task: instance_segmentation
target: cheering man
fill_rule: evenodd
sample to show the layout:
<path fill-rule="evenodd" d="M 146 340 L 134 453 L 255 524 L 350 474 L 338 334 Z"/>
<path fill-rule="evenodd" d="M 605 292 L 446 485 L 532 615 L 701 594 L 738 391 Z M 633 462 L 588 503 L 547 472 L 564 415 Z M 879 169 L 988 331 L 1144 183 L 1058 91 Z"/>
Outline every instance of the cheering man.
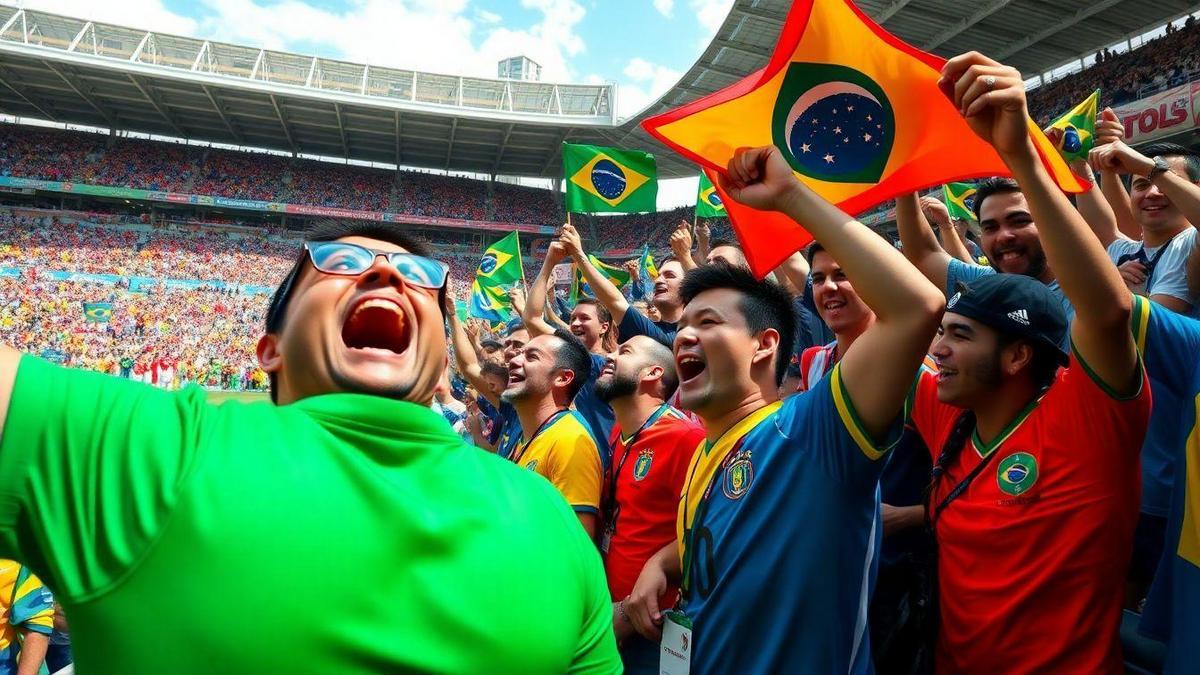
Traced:
<path fill-rule="evenodd" d="M 940 373 L 921 377 L 911 418 L 933 454 L 934 465 L 928 512 L 937 539 L 941 618 L 936 656 L 939 672 L 1037 673 L 1122 673 L 1118 631 L 1124 584 L 1138 511 L 1139 452 L 1150 412 L 1150 394 L 1130 330 L 1131 298 L 1119 274 L 1083 219 L 1046 173 L 1028 133 L 1024 85 L 1019 72 L 971 52 L 948 61 L 940 84 L 977 135 L 994 146 L 1021 186 L 1031 217 L 1041 223 L 1041 245 L 1076 313 L 1069 327 L 1071 353 L 1061 348 L 1069 326 L 1061 304 L 1046 285 L 1023 275 L 1001 274 L 979 278 L 959 287 L 950 299 L 933 351 Z"/>
<path fill-rule="evenodd" d="M 615 603 L 614 624 L 626 673 L 658 673 L 659 659 L 658 646 L 635 633 L 624 605 L 646 561 L 675 539 L 675 517 L 687 466 L 695 449 L 704 437 L 704 429 L 665 402 L 678 385 L 672 350 L 645 336 L 635 336 L 619 346 L 617 352 L 609 357 L 596 384 L 597 395 L 611 404 L 618 420 L 610 440 L 612 464 L 605 478 L 602 506 L 603 535 L 601 541 L 611 596 Z M 660 600 L 673 602 L 675 589 L 670 587 Z"/>
<path fill-rule="evenodd" d="M 877 482 L 888 446 L 898 435 L 900 409 L 933 335 L 944 302 L 941 293 L 884 240 L 824 200 L 797 179 L 775 146 L 738 151 L 721 183 L 729 196 L 758 209 L 779 211 L 806 225 L 850 275 L 860 296 L 876 313 L 876 322 L 855 341 L 832 372 L 806 393 L 778 401 L 778 390 L 789 361 L 794 329 L 792 298 L 776 284 L 756 281 L 747 269 L 709 264 L 688 273 L 681 291 L 686 305 L 674 346 L 683 405 L 702 417 L 708 432 L 690 464 L 677 519 L 678 544 L 667 545 L 646 565 L 625 608 L 641 634 L 653 639 L 663 636 L 663 660 L 671 661 L 687 637 L 694 672 L 868 672 L 871 666 L 867 613 L 878 532 Z M 660 613 L 658 600 L 673 581 L 682 584 L 678 612 Z"/>
<path fill-rule="evenodd" d="M 7 413 L 0 445 L 0 556 L 25 561 L 46 581 L 71 617 L 73 647 L 81 672 L 207 674 L 213 671 L 362 673 L 397 672 L 617 672 L 620 666 L 611 629 L 611 609 L 600 559 L 562 499 L 546 482 L 463 443 L 429 406 L 447 359 L 442 303 L 447 270 L 391 224 L 335 223 L 312 236 L 272 300 L 258 352 L 276 403 L 210 405 L 198 387 L 170 392 L 100 374 L 67 369 L 0 347 L 0 412 Z M 539 584 L 512 584 L 514 574 L 537 569 Z M 254 611 L 231 611 L 230 598 Z"/>
<path fill-rule="evenodd" d="M 554 333 L 536 336 L 509 361 L 509 382 L 501 397 L 518 415 L 523 433 L 510 458 L 514 462 L 545 477 L 559 490 L 577 515 L 590 537 L 595 535 L 602 476 L 600 451 L 579 414 L 570 409 L 571 402 L 582 387 L 590 368 L 589 352 L 570 333 L 558 328 Z"/>

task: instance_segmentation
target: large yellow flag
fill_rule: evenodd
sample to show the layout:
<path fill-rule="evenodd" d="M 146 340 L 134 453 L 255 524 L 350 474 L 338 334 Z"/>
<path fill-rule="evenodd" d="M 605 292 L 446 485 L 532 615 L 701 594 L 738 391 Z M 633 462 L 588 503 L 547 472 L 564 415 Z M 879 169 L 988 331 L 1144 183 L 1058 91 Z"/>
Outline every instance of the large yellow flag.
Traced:
<path fill-rule="evenodd" d="M 857 213 L 898 195 L 934 185 L 1010 173 L 994 149 L 976 136 L 937 84 L 945 60 L 910 47 L 874 23 L 849 0 L 795 0 L 768 66 L 723 90 L 643 122 L 647 131 L 680 153 L 707 168 L 723 173 L 736 148 L 777 145 L 802 181 L 849 213 Z M 754 236 L 768 218 L 782 218 L 726 203 L 753 270 L 761 276 L 784 260 L 807 235 L 761 242 Z M 1073 193 L 1086 187 L 1071 171 L 1032 119 L 1028 128 L 1044 164 L 1060 187 Z M 752 215 L 753 227 L 746 223 L 748 213 Z"/>

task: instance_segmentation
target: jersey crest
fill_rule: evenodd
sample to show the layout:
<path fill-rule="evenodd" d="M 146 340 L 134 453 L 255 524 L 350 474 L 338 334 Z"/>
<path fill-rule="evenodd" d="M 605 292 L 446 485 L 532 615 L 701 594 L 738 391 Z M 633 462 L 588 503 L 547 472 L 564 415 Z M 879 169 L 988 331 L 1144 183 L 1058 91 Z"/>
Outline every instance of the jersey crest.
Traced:
<path fill-rule="evenodd" d="M 1010 455 L 1001 460 L 997 469 L 997 482 L 1000 490 L 1009 495 L 1018 496 L 1028 491 L 1036 482 L 1038 478 L 1038 469 L 1036 460 L 1030 453 L 1018 452 Z"/>
<path fill-rule="evenodd" d="M 640 481 L 644 479 L 650 470 L 653 459 L 654 452 L 650 449 L 644 449 L 640 451 L 633 468 L 633 474 L 635 481 Z"/>
<path fill-rule="evenodd" d="M 722 489 L 726 497 L 731 500 L 738 500 L 749 490 L 754 478 L 754 468 L 752 462 L 752 450 L 739 450 L 732 458 L 725 473 Z"/>

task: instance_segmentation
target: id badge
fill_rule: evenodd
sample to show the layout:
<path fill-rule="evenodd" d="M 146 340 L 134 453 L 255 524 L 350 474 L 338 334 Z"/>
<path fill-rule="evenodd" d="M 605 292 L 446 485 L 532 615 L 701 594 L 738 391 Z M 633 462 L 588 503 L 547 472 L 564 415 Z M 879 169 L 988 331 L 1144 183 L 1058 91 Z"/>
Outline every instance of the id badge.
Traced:
<path fill-rule="evenodd" d="M 660 648 L 660 675 L 688 675 L 690 668 L 690 658 L 693 645 L 692 632 L 692 622 L 686 614 L 673 610 L 669 610 L 663 613 L 664 618 Z"/>

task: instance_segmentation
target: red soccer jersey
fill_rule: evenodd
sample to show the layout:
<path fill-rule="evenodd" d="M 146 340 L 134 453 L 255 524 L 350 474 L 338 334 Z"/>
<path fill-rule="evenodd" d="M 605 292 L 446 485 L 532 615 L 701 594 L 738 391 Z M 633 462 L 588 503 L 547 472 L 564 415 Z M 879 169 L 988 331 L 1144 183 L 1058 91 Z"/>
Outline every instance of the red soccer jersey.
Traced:
<path fill-rule="evenodd" d="M 1139 453 L 1152 405 L 1149 385 L 1144 378 L 1137 396 L 1124 400 L 1112 397 L 1073 355 L 1070 368 L 1060 370 L 1056 382 L 987 446 L 975 434 L 938 483 L 929 501 L 933 509 L 984 459 L 992 457 L 965 492 L 947 506 L 936 525 L 941 619 L 936 661 L 939 673 L 1122 673 L 1118 629 L 1126 575 L 1139 506 L 1140 480 Z M 937 401 L 936 375 L 925 374 L 918 383 L 912 420 L 936 460 L 961 410 Z"/>
<path fill-rule="evenodd" d="M 676 513 L 689 462 L 705 436 L 704 428 L 674 408 L 664 405 L 641 431 L 630 438 L 622 438 L 620 429 L 615 425 L 610 438 L 611 466 L 606 473 L 604 485 L 606 499 L 604 540 L 608 545 L 604 555 L 607 578 L 612 599 L 617 602 L 629 595 L 646 561 L 676 538 Z M 676 589 L 672 588 L 665 595 L 674 599 Z M 612 487 L 614 472 L 616 476 L 615 492 Z"/>

